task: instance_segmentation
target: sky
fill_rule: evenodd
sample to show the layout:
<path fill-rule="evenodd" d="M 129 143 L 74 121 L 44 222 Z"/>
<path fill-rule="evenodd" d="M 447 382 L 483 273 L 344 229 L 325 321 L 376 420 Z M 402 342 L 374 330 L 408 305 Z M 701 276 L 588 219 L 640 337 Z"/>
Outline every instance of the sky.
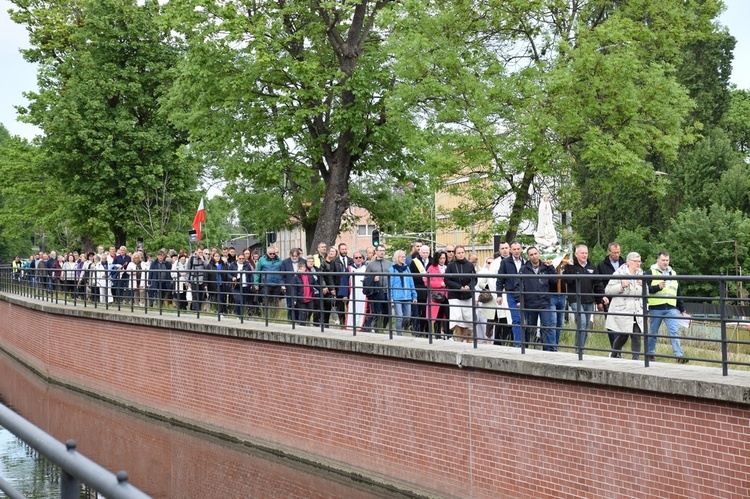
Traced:
<path fill-rule="evenodd" d="M 0 0 L 0 65 L 3 75 L 0 79 L 0 121 L 12 134 L 31 139 L 41 132 L 36 127 L 17 121 L 15 106 L 23 106 L 28 103 L 23 96 L 23 92 L 34 91 L 36 87 L 36 68 L 22 59 L 19 49 L 28 47 L 28 37 L 25 28 L 11 21 L 8 12 L 14 5 L 8 0 Z M 750 29 L 746 28 L 750 21 L 750 0 L 724 0 L 726 8 L 720 19 L 721 24 L 728 27 L 729 31 L 738 40 L 735 49 L 731 82 L 741 89 L 750 89 Z"/>

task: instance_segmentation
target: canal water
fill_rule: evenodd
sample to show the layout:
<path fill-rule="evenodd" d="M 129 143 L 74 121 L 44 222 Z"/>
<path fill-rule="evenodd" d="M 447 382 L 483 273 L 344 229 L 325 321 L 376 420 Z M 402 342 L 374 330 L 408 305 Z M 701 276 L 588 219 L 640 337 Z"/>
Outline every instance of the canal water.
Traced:
<path fill-rule="evenodd" d="M 155 498 L 332 498 L 361 499 L 408 496 L 393 491 L 366 484 L 286 458 L 168 425 L 46 382 L 0 350 L 0 400 L 36 425 L 62 442 L 72 438 L 76 441 L 80 452 L 112 472 L 127 470 L 132 484 Z M 30 498 L 55 498 L 60 496 L 57 470 L 5 429 L 0 428 L 0 475 Z"/>

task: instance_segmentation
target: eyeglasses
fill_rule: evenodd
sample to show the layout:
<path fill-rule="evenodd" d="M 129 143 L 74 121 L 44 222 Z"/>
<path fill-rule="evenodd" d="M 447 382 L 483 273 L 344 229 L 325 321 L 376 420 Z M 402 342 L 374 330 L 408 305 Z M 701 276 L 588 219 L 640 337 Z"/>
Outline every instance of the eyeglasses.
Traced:
<path fill-rule="evenodd" d="M 352 258 L 357 259 L 363 259 L 363 257 L 361 256 L 355 256 Z"/>
<path fill-rule="evenodd" d="M 447 253 L 455 253 L 455 251 L 453 250 L 446 250 Z"/>

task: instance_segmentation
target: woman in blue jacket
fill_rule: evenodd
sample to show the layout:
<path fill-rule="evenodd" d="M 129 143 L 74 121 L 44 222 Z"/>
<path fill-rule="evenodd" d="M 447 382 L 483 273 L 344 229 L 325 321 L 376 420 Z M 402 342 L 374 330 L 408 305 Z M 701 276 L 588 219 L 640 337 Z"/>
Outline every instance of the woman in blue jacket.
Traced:
<path fill-rule="evenodd" d="M 397 335 L 402 335 L 404 319 L 411 319 L 411 304 L 417 302 L 417 295 L 413 279 L 409 272 L 409 266 L 405 264 L 406 256 L 404 250 L 397 250 L 394 254 L 394 262 L 388 270 L 391 275 L 389 281 L 390 286 L 389 291 L 392 311 L 396 317 L 396 329 Z"/>

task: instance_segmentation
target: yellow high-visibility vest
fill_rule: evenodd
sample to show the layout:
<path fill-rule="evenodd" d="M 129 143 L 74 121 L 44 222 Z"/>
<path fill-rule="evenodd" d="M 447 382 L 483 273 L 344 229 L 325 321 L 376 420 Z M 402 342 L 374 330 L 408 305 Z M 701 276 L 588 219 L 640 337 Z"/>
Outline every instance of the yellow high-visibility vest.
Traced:
<path fill-rule="evenodd" d="M 648 306 L 654 306 L 668 304 L 676 308 L 677 299 L 677 295 L 679 284 L 678 280 L 667 280 L 663 289 L 652 295 L 648 299 Z M 672 269 L 668 274 L 660 270 L 657 265 L 652 265 L 651 270 L 653 275 L 677 275 Z"/>

